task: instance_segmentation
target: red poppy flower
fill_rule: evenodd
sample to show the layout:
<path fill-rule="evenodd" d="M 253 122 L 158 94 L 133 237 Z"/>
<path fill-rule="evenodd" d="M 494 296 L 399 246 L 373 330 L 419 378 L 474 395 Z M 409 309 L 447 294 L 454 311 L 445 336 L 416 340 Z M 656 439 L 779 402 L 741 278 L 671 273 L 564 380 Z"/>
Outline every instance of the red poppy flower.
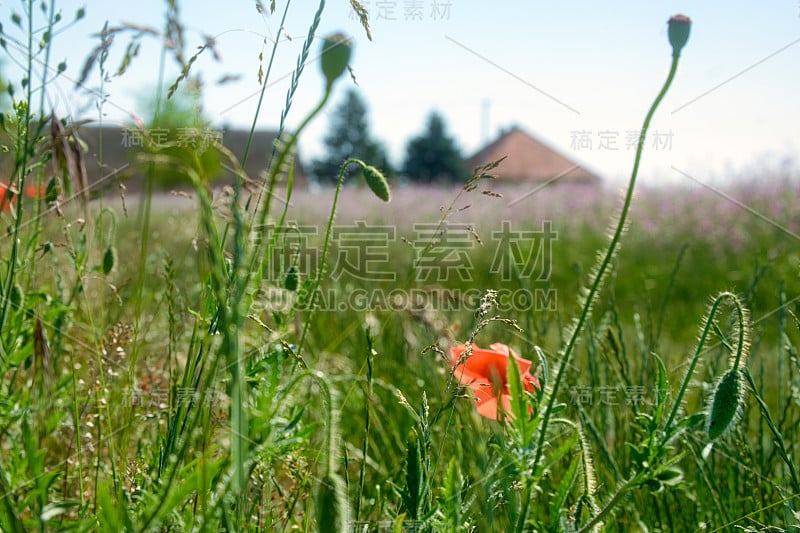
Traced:
<path fill-rule="evenodd" d="M 493 343 L 490 349 L 482 349 L 473 344 L 471 356 L 459 363 L 466 349 L 466 345 L 461 344 L 451 348 L 451 353 L 454 376 L 458 379 L 460 383 L 469 387 L 474 393 L 478 413 L 485 417 L 496 420 L 501 409 L 508 416 L 511 411 L 510 404 L 510 396 L 507 378 L 507 366 L 509 356 L 514 357 L 522 379 L 524 390 L 531 392 L 541 387 L 538 381 L 530 372 L 531 361 L 521 358 L 511 349 L 507 345 L 500 343 Z"/>
<path fill-rule="evenodd" d="M 3 183 L 0 183 L 0 211 L 4 212 L 9 211 L 11 203 L 16 193 L 13 187 Z"/>
<path fill-rule="evenodd" d="M 25 193 L 28 198 L 35 199 L 41 199 L 45 198 L 46 194 L 46 188 L 47 187 L 33 184 L 28 184 L 25 189 Z"/>

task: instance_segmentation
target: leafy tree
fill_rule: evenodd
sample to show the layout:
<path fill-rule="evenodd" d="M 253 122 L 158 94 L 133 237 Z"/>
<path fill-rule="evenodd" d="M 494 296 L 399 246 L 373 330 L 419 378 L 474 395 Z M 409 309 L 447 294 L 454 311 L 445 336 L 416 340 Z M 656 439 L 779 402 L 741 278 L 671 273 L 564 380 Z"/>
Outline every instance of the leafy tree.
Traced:
<path fill-rule="evenodd" d="M 222 159 L 215 143 L 221 141 L 202 112 L 202 99 L 201 88 L 198 82 L 192 79 L 168 99 L 164 93 L 160 96 L 153 96 L 142 101 L 142 107 L 148 110 L 150 115 L 147 119 L 147 137 L 143 142 L 145 151 L 151 155 L 167 156 L 158 166 L 155 175 L 157 187 L 166 188 L 191 184 L 185 168 L 201 165 L 205 174 L 213 180 L 222 176 Z"/>
<path fill-rule="evenodd" d="M 2 58 L 0 58 L 0 112 L 5 112 L 10 107 L 11 99 L 9 92 L 9 85 L 6 80 L 2 72 L 4 66 Z"/>
<path fill-rule="evenodd" d="M 344 101 L 334 110 L 329 131 L 323 139 L 327 154 L 322 158 L 313 161 L 311 167 L 312 173 L 320 183 L 336 183 L 342 163 L 349 158 L 357 158 L 382 170 L 385 175 L 391 176 L 393 172 L 388 160 L 385 150 L 381 144 L 373 139 L 370 132 L 366 104 L 355 89 L 349 89 L 345 95 Z"/>
<path fill-rule="evenodd" d="M 428 183 L 438 181 L 459 181 L 464 179 L 466 172 L 462 156 L 454 140 L 447 134 L 443 117 L 437 112 L 432 112 L 428 117 L 426 131 L 419 136 L 412 139 L 406 147 L 406 156 L 402 172 L 412 181 Z"/>

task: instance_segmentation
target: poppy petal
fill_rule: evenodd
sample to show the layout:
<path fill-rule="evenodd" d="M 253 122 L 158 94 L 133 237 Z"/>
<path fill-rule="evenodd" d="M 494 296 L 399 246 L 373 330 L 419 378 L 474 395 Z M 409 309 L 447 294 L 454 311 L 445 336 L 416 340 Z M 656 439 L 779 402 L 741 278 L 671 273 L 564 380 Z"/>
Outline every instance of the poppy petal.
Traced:
<path fill-rule="evenodd" d="M 510 402 L 511 398 L 508 392 L 507 373 L 509 357 L 514 357 L 520 372 L 525 390 L 531 392 L 540 388 L 538 381 L 529 371 L 532 365 L 531 361 L 521 358 L 507 345 L 500 343 L 493 343 L 490 349 L 483 349 L 473 344 L 471 348 L 471 355 L 463 360 L 467 345 L 461 344 L 451 348 L 453 375 L 461 384 L 470 388 L 473 392 L 478 413 L 488 418 L 497 420 L 498 416 L 498 405 L 506 412 L 510 414 Z"/>

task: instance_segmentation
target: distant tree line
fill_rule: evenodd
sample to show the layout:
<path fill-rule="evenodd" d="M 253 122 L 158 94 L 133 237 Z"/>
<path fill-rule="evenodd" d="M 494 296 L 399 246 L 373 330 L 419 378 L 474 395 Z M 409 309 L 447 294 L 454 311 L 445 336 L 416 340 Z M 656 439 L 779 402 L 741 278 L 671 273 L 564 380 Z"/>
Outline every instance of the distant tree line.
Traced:
<path fill-rule="evenodd" d="M 326 151 L 324 156 L 311 162 L 310 171 L 319 183 L 334 183 L 337 179 L 342 163 L 348 158 L 358 158 L 381 169 L 389 178 L 399 174 L 409 181 L 425 183 L 461 182 L 467 178 L 462 155 L 454 139 L 448 134 L 443 117 L 438 112 L 432 112 L 428 117 L 424 131 L 407 142 L 405 157 L 399 168 L 391 166 L 383 145 L 374 139 L 369 127 L 366 104 L 355 89 L 349 89 L 342 102 L 333 112 L 328 132 L 323 140 Z"/>

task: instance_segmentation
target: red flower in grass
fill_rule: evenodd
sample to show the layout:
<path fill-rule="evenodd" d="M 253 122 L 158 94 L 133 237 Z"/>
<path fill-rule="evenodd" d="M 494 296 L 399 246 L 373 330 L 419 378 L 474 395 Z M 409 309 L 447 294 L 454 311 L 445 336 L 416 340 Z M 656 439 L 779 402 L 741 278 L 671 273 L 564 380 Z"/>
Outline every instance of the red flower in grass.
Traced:
<path fill-rule="evenodd" d="M 522 379 L 524 389 L 529 392 L 540 389 L 540 385 L 537 379 L 530 373 L 531 361 L 521 358 L 511 349 L 507 345 L 500 343 L 493 343 L 490 349 L 482 349 L 473 344 L 470 356 L 462 361 L 466 349 L 466 345 L 461 344 L 451 348 L 451 353 L 454 377 L 462 384 L 469 387 L 474 393 L 478 413 L 483 416 L 497 421 L 500 411 L 505 412 L 507 417 L 510 412 L 510 397 L 507 375 L 507 368 L 509 357 L 514 357 Z"/>
<path fill-rule="evenodd" d="M 3 183 L 0 183 L 0 211 L 7 212 L 10 208 L 11 202 L 15 196 L 16 192 L 13 187 Z"/>
<path fill-rule="evenodd" d="M 17 194 L 17 192 L 14 186 L 8 184 L 0 183 L 0 211 L 9 211 L 11 203 Z M 46 187 L 31 184 L 25 187 L 25 196 L 32 199 L 39 200 L 46 197 Z"/>
<path fill-rule="evenodd" d="M 47 190 L 46 186 L 40 185 L 31 184 L 26 186 L 25 191 L 26 196 L 29 198 L 38 200 L 46 197 Z"/>

